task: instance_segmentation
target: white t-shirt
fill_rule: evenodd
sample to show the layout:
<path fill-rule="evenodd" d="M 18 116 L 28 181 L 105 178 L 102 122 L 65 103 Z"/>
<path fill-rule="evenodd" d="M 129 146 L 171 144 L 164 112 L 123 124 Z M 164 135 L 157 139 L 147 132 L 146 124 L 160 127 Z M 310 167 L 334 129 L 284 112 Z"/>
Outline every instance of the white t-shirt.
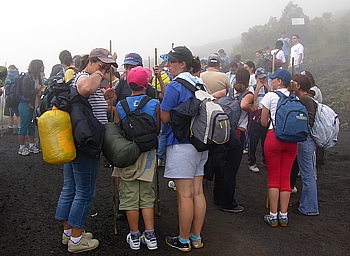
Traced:
<path fill-rule="evenodd" d="M 304 48 L 302 44 L 299 43 L 297 44 L 293 46 L 292 45 L 291 52 L 290 65 L 292 65 L 292 59 L 294 56 L 294 65 L 297 65 L 298 63 L 299 55 L 302 54 L 302 58 L 300 64 L 304 63 L 303 62 L 304 56 Z"/>
<path fill-rule="evenodd" d="M 250 75 L 249 86 L 252 86 L 256 84 L 255 74 L 251 74 L 253 75 Z"/>
<path fill-rule="evenodd" d="M 274 92 L 268 92 L 261 101 L 261 104 L 265 107 L 270 111 L 270 115 L 272 120 L 269 125 L 269 130 L 274 128 L 273 127 L 272 121 L 274 124 L 275 122 L 275 117 L 277 105 L 279 98 L 279 96 Z M 287 88 L 281 88 L 283 89 L 279 89 L 276 91 L 280 91 L 287 96 L 289 96 L 290 93 Z"/>
<path fill-rule="evenodd" d="M 258 94 L 256 101 L 258 104 L 258 109 L 261 109 L 262 107 L 261 101 L 263 97 L 264 97 L 266 93 L 265 92 L 265 88 L 264 86 L 260 88 Z M 249 92 L 250 90 L 254 95 L 254 86 L 250 86 L 249 88 Z"/>
<path fill-rule="evenodd" d="M 285 63 L 286 61 L 285 56 L 282 50 L 276 49 L 272 50 L 271 53 L 272 55 L 277 52 L 276 57 L 276 59 L 278 59 L 282 61 L 282 63 Z M 282 70 L 282 67 L 281 68 Z"/>

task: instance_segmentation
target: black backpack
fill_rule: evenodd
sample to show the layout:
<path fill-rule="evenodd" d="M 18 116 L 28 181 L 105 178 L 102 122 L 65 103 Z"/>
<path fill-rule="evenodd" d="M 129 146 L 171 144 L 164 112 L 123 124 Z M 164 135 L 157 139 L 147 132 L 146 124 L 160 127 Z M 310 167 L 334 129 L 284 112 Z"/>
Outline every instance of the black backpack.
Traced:
<path fill-rule="evenodd" d="M 13 108 L 17 108 L 20 101 L 20 97 L 19 93 L 21 92 L 21 88 L 23 79 L 25 77 L 25 73 L 22 72 L 14 78 L 13 82 L 10 82 L 12 83 L 6 85 L 6 103 L 7 107 Z"/>
<path fill-rule="evenodd" d="M 126 118 L 122 126 L 126 139 L 135 142 L 139 148 L 141 152 L 146 152 L 155 149 L 157 149 L 158 145 L 158 139 L 157 141 L 158 133 L 158 128 L 152 116 L 146 113 L 140 113 L 140 109 L 146 105 L 151 99 L 149 96 L 145 96 L 140 102 L 135 111 L 130 112 L 130 109 L 125 99 L 120 101 L 123 108 L 126 113 Z"/>

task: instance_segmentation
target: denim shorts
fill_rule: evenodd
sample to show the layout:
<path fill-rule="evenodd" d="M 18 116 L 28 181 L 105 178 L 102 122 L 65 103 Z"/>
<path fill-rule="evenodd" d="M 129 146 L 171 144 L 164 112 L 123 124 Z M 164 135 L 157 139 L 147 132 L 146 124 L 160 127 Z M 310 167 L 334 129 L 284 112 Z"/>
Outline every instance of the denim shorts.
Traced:
<path fill-rule="evenodd" d="M 138 210 L 144 208 L 154 208 L 155 195 L 153 182 L 139 181 L 141 180 L 125 181 L 120 178 L 120 190 L 119 194 L 120 200 L 119 210 Z"/>
<path fill-rule="evenodd" d="M 198 152 L 195 147 L 191 144 L 176 144 L 167 146 L 166 157 L 166 164 L 165 168 L 164 177 L 174 179 L 179 178 L 192 179 L 197 176 L 204 176 L 204 166 L 208 158 L 208 151 Z"/>

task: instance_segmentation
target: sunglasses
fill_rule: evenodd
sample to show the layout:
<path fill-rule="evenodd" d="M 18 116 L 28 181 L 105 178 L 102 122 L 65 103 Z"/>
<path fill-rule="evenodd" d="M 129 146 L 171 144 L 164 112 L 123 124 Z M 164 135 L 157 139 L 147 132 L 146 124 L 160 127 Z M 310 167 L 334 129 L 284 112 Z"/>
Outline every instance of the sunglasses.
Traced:
<path fill-rule="evenodd" d="M 104 64 L 98 63 L 101 69 L 104 70 L 109 71 L 110 69 L 110 65 L 108 64 Z"/>

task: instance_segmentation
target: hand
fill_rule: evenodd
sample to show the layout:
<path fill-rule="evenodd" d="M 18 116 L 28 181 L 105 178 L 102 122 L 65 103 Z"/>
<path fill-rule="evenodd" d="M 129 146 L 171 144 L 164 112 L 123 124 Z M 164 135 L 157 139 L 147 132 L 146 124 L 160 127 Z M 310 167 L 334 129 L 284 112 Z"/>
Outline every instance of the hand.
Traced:
<path fill-rule="evenodd" d="M 158 65 L 155 65 L 153 68 L 154 74 L 157 78 L 161 78 L 161 71 Z"/>
<path fill-rule="evenodd" d="M 252 105 L 252 107 L 253 111 L 259 110 L 258 109 L 258 104 L 255 100 Z"/>
<path fill-rule="evenodd" d="M 104 96 L 105 100 L 108 100 L 114 97 L 115 96 L 115 92 L 114 88 L 110 88 L 106 90 L 104 90 Z"/>

